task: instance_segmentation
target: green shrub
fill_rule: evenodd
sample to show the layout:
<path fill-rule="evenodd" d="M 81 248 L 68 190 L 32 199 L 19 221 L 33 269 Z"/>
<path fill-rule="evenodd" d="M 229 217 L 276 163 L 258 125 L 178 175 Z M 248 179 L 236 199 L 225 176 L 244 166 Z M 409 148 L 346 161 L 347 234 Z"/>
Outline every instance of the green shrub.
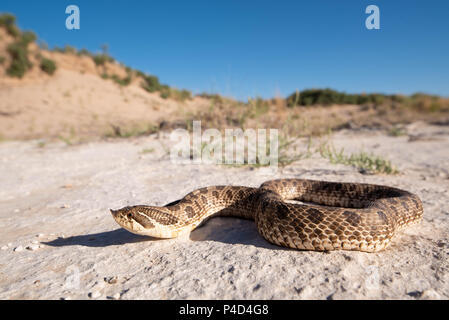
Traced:
<path fill-rule="evenodd" d="M 111 78 L 113 81 L 122 86 L 126 86 L 130 84 L 131 80 L 131 76 L 129 75 L 126 77 L 122 79 L 120 78 L 116 75 L 112 75 Z"/>
<path fill-rule="evenodd" d="M 78 54 L 80 53 L 76 51 L 78 50 L 77 49 L 69 45 L 66 45 L 62 48 L 57 46 L 53 47 L 52 51 L 61 53 Z M 85 50 L 84 48 L 83 50 Z"/>
<path fill-rule="evenodd" d="M 65 53 L 74 54 L 78 53 L 77 52 L 77 49 L 69 45 L 65 45 L 64 50 Z"/>
<path fill-rule="evenodd" d="M 191 99 L 192 95 L 190 91 L 183 89 L 184 90 L 172 89 L 172 95 L 176 100 L 183 101 L 190 99 Z"/>
<path fill-rule="evenodd" d="M 13 60 L 11 63 L 11 64 L 7 70 L 7 74 L 12 77 L 22 78 L 28 69 L 28 67 L 26 67 L 26 65 L 17 60 Z"/>
<path fill-rule="evenodd" d="M 380 105 L 384 103 L 386 99 L 386 96 L 381 94 L 371 94 L 370 96 L 369 94 L 370 102 L 371 102 L 376 105 Z"/>
<path fill-rule="evenodd" d="M 162 92 L 161 90 L 160 97 L 164 99 L 168 99 L 170 96 L 170 91 L 168 90 L 163 90 Z"/>
<path fill-rule="evenodd" d="M 57 46 L 54 46 L 52 50 L 54 52 L 64 53 L 65 52 L 64 48 L 61 48 Z"/>
<path fill-rule="evenodd" d="M 163 88 L 160 83 L 158 77 L 150 75 L 146 75 L 144 74 L 143 76 L 144 82 L 142 85 L 143 88 L 149 92 L 154 92 L 159 91 Z"/>
<path fill-rule="evenodd" d="M 146 76 L 143 72 L 139 70 L 135 70 L 137 76 L 141 76 L 139 77 L 145 78 Z"/>
<path fill-rule="evenodd" d="M 339 92 L 328 88 L 324 89 L 308 89 L 301 92 L 295 92 L 287 98 L 287 105 L 291 107 L 297 105 L 303 106 L 318 105 L 347 104 L 356 104 L 360 105 L 370 103 L 376 105 L 380 105 L 384 103 L 389 99 L 391 100 L 390 96 L 376 93 L 372 94 L 347 94 L 343 92 Z M 397 95 L 395 98 L 400 99 Z"/>
<path fill-rule="evenodd" d="M 32 67 L 32 65 L 28 59 L 28 54 L 26 46 L 21 42 L 16 42 L 9 45 L 7 49 L 12 59 L 11 64 L 7 70 L 7 73 L 9 76 L 21 78 L 23 77 L 26 71 Z"/>
<path fill-rule="evenodd" d="M 107 63 L 105 62 L 113 62 L 114 60 L 113 58 L 106 54 L 98 54 L 94 56 L 93 55 L 93 59 L 96 65 L 99 66 L 103 66 Z"/>
<path fill-rule="evenodd" d="M 393 94 L 393 95 L 390 96 L 390 97 L 393 102 L 403 103 L 406 99 L 406 97 L 402 95 Z"/>
<path fill-rule="evenodd" d="M 42 71 L 43 71 L 50 75 L 53 75 L 56 70 L 56 65 L 54 61 L 50 59 L 44 58 L 41 61 L 40 67 Z"/>
<path fill-rule="evenodd" d="M 88 56 L 92 57 L 92 53 L 87 50 L 87 49 L 84 48 L 80 50 L 76 53 L 80 56 Z"/>
<path fill-rule="evenodd" d="M 222 97 L 218 94 L 212 94 L 205 92 L 201 92 L 203 93 L 197 94 L 197 96 L 202 97 L 207 99 L 211 99 L 215 101 L 213 102 L 222 102 Z"/>
<path fill-rule="evenodd" d="M 351 94 L 347 94 L 344 98 L 344 103 L 346 104 L 350 104 L 354 105 L 359 103 L 359 96 L 357 95 Z"/>
<path fill-rule="evenodd" d="M 24 31 L 21 36 L 20 38 L 20 42 L 26 47 L 27 46 L 31 43 L 35 41 L 36 41 L 37 38 L 35 33 L 31 31 Z"/>
<path fill-rule="evenodd" d="M 16 25 L 16 19 L 14 15 L 7 13 L 3 13 L 5 14 L 0 14 L 0 26 L 1 26 L 5 27 L 8 33 L 15 38 L 16 38 L 21 35 L 20 34 L 20 30 Z"/>
<path fill-rule="evenodd" d="M 334 90 L 328 89 L 309 89 L 303 91 L 299 93 L 299 98 L 297 93 L 292 94 L 288 99 L 290 103 L 294 101 L 299 105 L 307 106 L 312 105 L 318 104 L 323 105 L 327 105 L 337 103 L 343 103 L 344 94 L 338 92 Z"/>

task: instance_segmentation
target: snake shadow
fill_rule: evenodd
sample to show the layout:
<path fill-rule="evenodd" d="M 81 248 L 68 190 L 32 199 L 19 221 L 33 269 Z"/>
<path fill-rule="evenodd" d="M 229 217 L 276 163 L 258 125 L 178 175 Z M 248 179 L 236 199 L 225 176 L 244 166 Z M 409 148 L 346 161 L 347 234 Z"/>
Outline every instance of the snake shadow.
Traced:
<path fill-rule="evenodd" d="M 272 244 L 266 240 L 259 234 L 254 221 L 230 217 L 216 217 L 209 220 L 190 233 L 190 240 L 195 241 L 214 241 L 234 245 L 243 245 L 252 246 L 274 250 L 293 250 L 293 249 L 282 247 Z"/>
<path fill-rule="evenodd" d="M 127 244 L 128 243 L 135 243 L 149 241 L 155 241 L 160 240 L 153 238 L 144 236 L 140 236 L 129 232 L 124 229 L 116 229 L 116 230 L 97 233 L 82 235 L 73 236 L 65 238 L 58 238 L 54 240 L 47 242 L 41 242 L 43 244 L 54 247 L 74 246 L 79 245 L 79 246 L 94 247 L 104 247 Z"/>
<path fill-rule="evenodd" d="M 274 250 L 293 250 L 291 249 L 277 246 L 270 243 L 263 238 L 257 231 L 254 221 L 228 217 L 217 217 L 209 220 L 190 233 L 190 241 L 214 241 L 234 245 L 245 245 L 252 246 Z M 161 241 L 165 240 L 146 236 L 142 236 L 134 234 L 122 228 L 115 230 L 82 235 L 77 235 L 64 238 L 58 238 L 54 240 L 41 243 L 53 247 L 77 246 L 94 247 L 104 247 L 121 245 L 133 243 Z"/>

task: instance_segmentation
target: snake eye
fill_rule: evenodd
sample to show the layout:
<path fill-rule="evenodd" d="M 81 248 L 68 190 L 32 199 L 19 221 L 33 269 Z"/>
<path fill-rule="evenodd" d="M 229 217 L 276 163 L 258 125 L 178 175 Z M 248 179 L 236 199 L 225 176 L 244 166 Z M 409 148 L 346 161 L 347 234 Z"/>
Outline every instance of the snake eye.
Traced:
<path fill-rule="evenodd" d="M 131 212 L 130 214 L 129 212 L 127 215 L 128 218 L 131 218 L 132 216 Z"/>

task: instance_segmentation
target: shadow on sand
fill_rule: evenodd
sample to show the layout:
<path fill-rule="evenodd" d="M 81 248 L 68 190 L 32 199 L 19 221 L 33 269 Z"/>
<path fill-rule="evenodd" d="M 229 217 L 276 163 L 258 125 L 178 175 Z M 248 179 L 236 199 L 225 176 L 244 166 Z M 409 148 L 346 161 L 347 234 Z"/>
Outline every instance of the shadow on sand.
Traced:
<path fill-rule="evenodd" d="M 155 239 L 150 237 L 140 236 L 129 232 L 124 229 L 116 229 L 116 230 L 84 235 L 75 236 L 64 238 L 60 238 L 47 242 L 41 242 L 46 245 L 55 247 L 70 246 L 75 246 L 77 245 L 91 247 L 104 247 L 118 245 L 122 245 L 128 243 L 135 243 L 147 241 L 155 241 L 160 239 Z"/>
<path fill-rule="evenodd" d="M 235 245 L 245 245 L 274 250 L 291 250 L 293 249 L 278 246 L 270 243 L 261 236 L 258 232 L 254 221 L 228 217 L 216 217 L 208 221 L 202 226 L 193 231 L 190 235 L 190 240 L 195 241 L 213 241 Z"/>
<path fill-rule="evenodd" d="M 190 241 L 214 241 L 234 245 L 246 245 L 275 250 L 290 250 L 292 249 L 277 246 L 270 243 L 263 238 L 257 231 L 254 221 L 232 218 L 217 217 L 209 220 L 202 226 L 194 230 L 190 235 Z M 164 241 L 164 239 L 159 239 L 146 236 L 140 236 L 129 232 L 124 229 L 116 229 L 116 230 L 84 235 L 75 236 L 64 238 L 60 238 L 47 242 L 43 242 L 43 244 L 54 247 L 72 246 L 103 247 L 143 242 Z"/>

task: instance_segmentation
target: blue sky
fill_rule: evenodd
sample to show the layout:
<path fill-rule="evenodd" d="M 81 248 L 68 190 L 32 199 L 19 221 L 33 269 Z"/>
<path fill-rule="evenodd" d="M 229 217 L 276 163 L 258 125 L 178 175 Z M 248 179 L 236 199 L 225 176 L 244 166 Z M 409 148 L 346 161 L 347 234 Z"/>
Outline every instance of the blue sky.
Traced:
<path fill-rule="evenodd" d="M 286 96 L 298 89 L 328 87 L 348 92 L 412 93 L 417 91 L 449 96 L 449 1 L 378 0 L 312 1 L 218 0 L 199 1 L 87 0 L 45 0 L 41 1 L 1 0 L 0 11 L 16 14 L 20 28 L 34 30 L 50 47 L 68 44 L 98 52 L 102 44 L 108 43 L 112 57 L 130 66 L 158 76 L 161 82 L 198 93 L 204 91 L 245 99 L 250 96 L 272 97 L 276 95 Z M 71 4 L 79 5 L 81 13 L 81 30 L 70 31 L 65 28 L 65 7 Z M 365 7 L 375 3 L 380 9 L 380 30 L 366 30 L 365 25 Z"/>

